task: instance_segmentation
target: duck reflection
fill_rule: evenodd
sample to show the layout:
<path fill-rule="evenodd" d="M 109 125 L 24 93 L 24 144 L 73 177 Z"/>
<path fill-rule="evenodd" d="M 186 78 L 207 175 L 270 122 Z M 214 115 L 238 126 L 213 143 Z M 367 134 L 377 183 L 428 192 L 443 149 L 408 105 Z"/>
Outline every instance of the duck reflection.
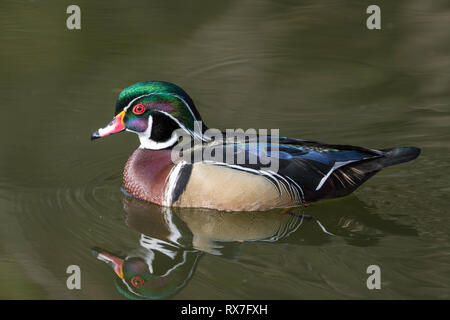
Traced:
<path fill-rule="evenodd" d="M 110 265 L 114 270 L 118 277 L 115 281 L 116 287 L 121 294 L 128 298 L 135 299 L 162 299 L 170 296 L 184 287 L 193 274 L 200 252 L 195 250 L 184 250 L 173 245 L 158 241 L 150 237 L 142 236 L 140 244 L 144 250 L 140 250 L 142 254 L 134 253 L 123 259 L 106 252 L 94 251 L 96 257 Z"/>
<path fill-rule="evenodd" d="M 124 197 L 124 208 L 127 213 L 127 225 L 140 233 L 139 246 L 128 254 L 126 258 L 121 258 L 107 251 L 96 248 L 93 252 L 96 257 L 110 265 L 116 274 L 116 286 L 120 293 L 129 298 L 163 299 L 173 295 L 186 285 L 193 274 L 200 256 L 204 253 L 233 258 L 239 255 L 239 248 L 243 241 L 276 241 L 294 232 L 304 222 L 304 215 L 283 213 L 279 210 L 260 213 L 253 212 L 229 213 L 223 213 L 212 210 L 172 208 L 162 207 L 148 203 L 129 197 Z"/>
<path fill-rule="evenodd" d="M 127 298 L 142 299 L 163 299 L 174 295 L 185 286 L 194 273 L 198 262 L 203 253 L 222 256 L 226 258 L 238 258 L 242 243 L 251 241 L 284 242 L 306 245 L 322 245 L 334 237 L 342 239 L 352 245 L 374 245 L 385 233 L 392 233 L 411 236 L 416 234 L 415 230 L 369 213 L 362 202 L 355 198 L 346 204 L 352 208 L 351 213 L 344 215 L 333 214 L 334 208 L 333 203 L 324 206 L 308 208 L 308 212 L 313 214 L 314 218 L 304 215 L 298 208 L 294 211 L 276 210 L 265 212 L 220 212 L 213 210 L 172 208 L 162 207 L 124 196 L 124 208 L 127 213 L 127 225 L 140 233 L 139 245 L 123 258 L 100 249 L 94 249 L 94 255 L 112 267 L 117 276 L 115 280 L 117 290 Z M 303 232 L 294 232 L 301 227 Z"/>

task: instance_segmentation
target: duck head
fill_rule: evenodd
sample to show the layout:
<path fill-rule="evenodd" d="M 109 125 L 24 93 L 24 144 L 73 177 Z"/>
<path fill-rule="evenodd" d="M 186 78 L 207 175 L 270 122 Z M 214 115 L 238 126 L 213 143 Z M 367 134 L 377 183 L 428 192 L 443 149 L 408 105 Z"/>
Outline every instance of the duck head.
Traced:
<path fill-rule="evenodd" d="M 99 129 L 92 134 L 91 140 L 101 138 L 118 132 L 127 131 L 133 132 L 137 134 L 141 144 L 141 148 L 157 150 L 169 148 L 173 147 L 179 141 L 179 128 L 195 139 L 202 139 L 202 133 L 207 129 L 202 124 L 200 115 L 196 109 L 193 101 L 184 90 L 172 83 L 159 81 L 146 81 L 137 83 L 125 89 L 120 93 L 116 103 L 115 118 L 104 127 Z"/>
<path fill-rule="evenodd" d="M 106 251 L 97 248 L 92 251 L 93 255 L 99 260 L 106 262 L 116 273 L 115 285 L 119 293 L 130 299 L 150 299 L 154 300 L 163 299 L 173 295 L 178 292 L 185 286 L 192 276 L 196 267 L 201 252 L 194 250 L 184 250 L 178 247 L 173 251 L 166 251 L 158 252 L 159 245 L 152 249 L 141 250 L 144 256 L 134 254 L 121 258 Z M 153 269 L 159 265 L 158 271 Z"/>

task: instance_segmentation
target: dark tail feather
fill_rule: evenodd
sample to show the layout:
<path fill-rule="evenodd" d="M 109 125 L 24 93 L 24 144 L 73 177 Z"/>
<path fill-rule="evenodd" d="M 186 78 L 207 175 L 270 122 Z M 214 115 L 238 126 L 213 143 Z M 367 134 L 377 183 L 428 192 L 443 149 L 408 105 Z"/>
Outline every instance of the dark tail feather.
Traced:
<path fill-rule="evenodd" d="M 385 154 L 379 158 L 364 160 L 344 166 L 334 171 L 329 180 L 332 192 L 329 192 L 329 195 L 334 195 L 330 197 L 337 197 L 344 196 L 352 192 L 371 177 L 383 168 L 393 165 L 413 160 L 419 156 L 421 149 L 414 147 L 399 147 L 380 150 Z"/>
<path fill-rule="evenodd" d="M 415 147 L 399 147 L 395 148 L 383 149 L 381 151 L 385 152 L 385 156 L 379 160 L 383 167 L 386 167 L 397 164 L 410 161 L 416 159 L 419 155 L 422 149 Z"/>
<path fill-rule="evenodd" d="M 395 148 L 384 149 L 380 150 L 384 153 L 382 157 L 371 159 L 365 160 L 359 161 L 361 162 L 352 163 L 337 170 L 342 172 L 356 179 L 356 181 L 361 180 L 360 184 L 367 179 L 366 175 L 377 172 L 386 167 L 413 160 L 418 157 L 420 153 L 420 149 L 416 147 L 397 147 Z"/>

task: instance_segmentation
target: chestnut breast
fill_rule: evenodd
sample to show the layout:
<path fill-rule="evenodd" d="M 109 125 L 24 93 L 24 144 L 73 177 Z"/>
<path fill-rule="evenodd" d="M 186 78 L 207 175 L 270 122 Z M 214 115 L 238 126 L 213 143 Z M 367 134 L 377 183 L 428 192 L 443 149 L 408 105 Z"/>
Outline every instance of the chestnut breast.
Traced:
<path fill-rule="evenodd" d="M 171 150 L 153 150 L 138 148 L 140 149 L 135 150 L 128 160 L 124 169 L 123 180 L 125 190 L 139 199 L 155 203 L 161 205 L 163 199 L 166 180 L 167 177 L 174 165 L 171 160 Z"/>

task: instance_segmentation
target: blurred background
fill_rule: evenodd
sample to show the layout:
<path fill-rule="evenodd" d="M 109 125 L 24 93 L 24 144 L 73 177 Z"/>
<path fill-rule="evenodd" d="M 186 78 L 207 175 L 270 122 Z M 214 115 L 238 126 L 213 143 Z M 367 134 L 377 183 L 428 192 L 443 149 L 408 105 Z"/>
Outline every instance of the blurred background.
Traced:
<path fill-rule="evenodd" d="M 100 247 L 124 257 L 131 256 L 151 257 L 154 250 L 147 238 L 167 241 L 167 223 L 154 224 L 154 216 L 178 219 L 184 242 L 173 244 L 172 251 L 195 253 L 175 290 L 166 297 L 177 299 L 418 299 L 450 299 L 449 131 L 450 115 L 450 3 L 446 1 L 350 1 L 338 0 L 314 1 L 276 0 L 180 1 L 39 1 L 1 0 L 0 5 L 0 149 L 0 299 L 129 299 L 117 286 L 117 278 L 112 269 L 92 255 L 92 247 Z M 215 128 L 278 128 L 283 136 L 376 148 L 413 145 L 422 148 L 422 156 L 412 162 L 384 170 L 348 197 L 312 205 L 298 212 L 315 217 L 305 221 L 280 215 L 190 211 L 164 212 L 153 207 L 134 209 L 120 190 L 123 165 L 139 142 L 133 134 L 120 134 L 92 144 L 89 134 L 112 119 L 116 97 L 123 88 L 143 80 L 164 80 L 178 84 L 190 94 L 207 126 Z M 366 7 L 376 3 L 381 9 L 381 30 L 366 29 Z M 66 267 L 77 264 L 81 269 L 81 290 L 66 289 Z M 66 29 L 67 7 L 73 3 L 81 7 L 81 30 Z M 381 267 L 381 290 L 368 290 L 366 267 L 375 264 Z M 169 263 L 153 254 L 154 269 L 169 270 Z M 137 210 L 144 223 L 130 223 Z M 317 220 L 333 235 L 325 234 Z M 220 236 L 212 230 L 224 230 Z M 142 230 L 135 226 L 150 225 Z"/>

